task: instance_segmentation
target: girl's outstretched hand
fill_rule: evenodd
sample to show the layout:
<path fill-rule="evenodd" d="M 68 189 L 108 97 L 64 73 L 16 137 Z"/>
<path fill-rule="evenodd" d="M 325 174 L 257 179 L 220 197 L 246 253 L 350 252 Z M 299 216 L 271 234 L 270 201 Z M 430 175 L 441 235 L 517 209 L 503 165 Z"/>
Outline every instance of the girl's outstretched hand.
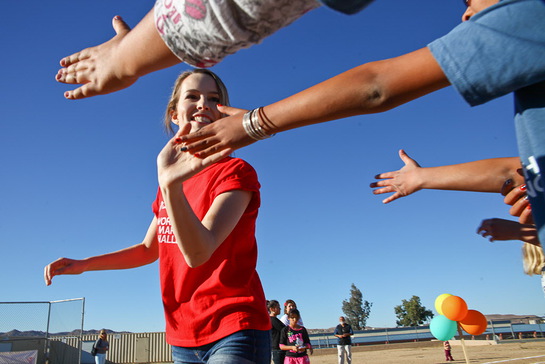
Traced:
<path fill-rule="evenodd" d="M 191 124 L 185 123 L 176 134 L 165 146 L 159 154 L 157 158 L 158 174 L 159 183 L 162 188 L 169 185 L 181 183 L 193 176 L 208 166 L 228 156 L 232 151 L 232 149 L 224 149 L 219 152 L 207 157 L 202 157 L 198 154 L 194 155 L 187 152 L 181 138 L 189 133 L 191 129 Z"/>
<path fill-rule="evenodd" d="M 57 275 L 62 275 L 67 274 L 74 275 L 83 273 L 85 270 L 84 264 L 81 260 L 77 260 L 66 258 L 60 258 L 55 261 L 47 265 L 44 269 L 44 281 L 47 286 L 51 285 L 53 277 Z"/>
<path fill-rule="evenodd" d="M 393 194 L 382 201 L 385 204 L 402 197 L 407 196 L 422 189 L 421 184 L 417 176 L 418 170 L 422 169 L 416 161 L 409 157 L 405 151 L 401 149 L 399 152 L 399 156 L 405 164 L 399 171 L 387 172 L 376 175 L 375 178 L 381 180 L 370 184 L 370 188 L 380 188 L 373 190 L 373 194 L 381 194 L 394 192 Z"/>
<path fill-rule="evenodd" d="M 224 106 L 218 106 L 218 109 L 224 114 L 230 115 L 206 126 L 197 131 L 181 137 L 181 141 L 185 143 L 188 151 L 193 154 L 198 154 L 200 157 L 205 158 L 222 152 L 226 149 L 233 151 L 256 142 L 245 131 L 242 125 L 242 117 L 247 110 Z"/>

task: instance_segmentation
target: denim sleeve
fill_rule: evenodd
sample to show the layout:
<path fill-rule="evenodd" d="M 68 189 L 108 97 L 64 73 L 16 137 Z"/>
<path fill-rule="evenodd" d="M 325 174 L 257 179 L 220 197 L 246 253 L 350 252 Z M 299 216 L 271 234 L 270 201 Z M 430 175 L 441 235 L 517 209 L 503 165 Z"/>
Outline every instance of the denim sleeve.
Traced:
<path fill-rule="evenodd" d="M 541 0 L 503 0 L 473 16 L 470 20 L 459 25 L 446 35 L 428 45 L 430 50 L 451 83 L 470 105 L 478 105 L 509 93 L 526 86 L 545 80 L 545 2 Z"/>

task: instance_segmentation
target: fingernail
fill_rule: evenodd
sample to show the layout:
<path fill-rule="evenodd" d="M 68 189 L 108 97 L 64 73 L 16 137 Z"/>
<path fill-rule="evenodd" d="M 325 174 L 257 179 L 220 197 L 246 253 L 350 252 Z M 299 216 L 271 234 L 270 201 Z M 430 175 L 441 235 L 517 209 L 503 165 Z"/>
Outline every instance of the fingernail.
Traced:
<path fill-rule="evenodd" d="M 519 187 L 521 191 L 526 191 L 526 185 L 524 184 Z"/>
<path fill-rule="evenodd" d="M 122 20 L 122 18 L 118 15 L 117 15 L 113 18 L 116 20 Z"/>
<path fill-rule="evenodd" d="M 180 148 L 180 151 L 184 152 L 188 150 L 188 148 L 184 146 Z"/>
<path fill-rule="evenodd" d="M 219 107 L 223 107 L 223 105 L 218 103 L 217 106 Z"/>
<path fill-rule="evenodd" d="M 194 156 L 198 158 L 201 158 L 201 154 L 199 153 L 195 153 Z"/>
<path fill-rule="evenodd" d="M 70 97 L 70 93 L 69 92 L 65 92 L 64 94 L 65 98 L 69 98 Z"/>
<path fill-rule="evenodd" d="M 175 141 L 177 144 L 183 143 L 182 142 L 181 138 L 176 138 Z"/>
<path fill-rule="evenodd" d="M 531 210 L 531 205 L 529 205 L 531 204 L 527 205 L 526 209 Z"/>

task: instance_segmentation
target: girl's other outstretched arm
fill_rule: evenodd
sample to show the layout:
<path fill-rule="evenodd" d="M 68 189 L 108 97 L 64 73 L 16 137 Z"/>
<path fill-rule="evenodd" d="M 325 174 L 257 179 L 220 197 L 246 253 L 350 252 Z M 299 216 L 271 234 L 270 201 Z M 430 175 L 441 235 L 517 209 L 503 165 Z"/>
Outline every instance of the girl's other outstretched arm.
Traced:
<path fill-rule="evenodd" d="M 143 242 L 134 246 L 114 252 L 78 260 L 66 258 L 60 258 L 44 267 L 44 278 L 46 285 L 50 285 L 54 276 L 67 274 L 72 275 L 80 274 L 87 271 L 127 269 L 138 267 L 152 263 L 158 259 L 158 245 L 156 237 L 156 218 L 154 218 L 149 227 Z"/>

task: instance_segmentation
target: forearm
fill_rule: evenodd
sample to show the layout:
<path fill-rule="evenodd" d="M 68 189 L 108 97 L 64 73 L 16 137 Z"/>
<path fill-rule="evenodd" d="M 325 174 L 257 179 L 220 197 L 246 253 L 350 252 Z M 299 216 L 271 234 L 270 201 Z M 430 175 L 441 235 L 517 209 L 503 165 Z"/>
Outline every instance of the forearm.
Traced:
<path fill-rule="evenodd" d="M 521 224 L 519 240 L 520 240 L 524 242 L 538 246 L 541 246 L 535 225 L 525 224 Z"/>
<path fill-rule="evenodd" d="M 350 70 L 286 99 L 265 107 L 264 112 L 274 125 L 269 132 L 279 132 L 307 125 L 314 124 L 356 115 L 382 112 L 449 85 L 448 81 L 427 47 L 403 56 L 383 61 L 368 63 Z"/>
<path fill-rule="evenodd" d="M 289 345 L 279 344 L 279 347 L 281 350 L 290 351 L 288 350 L 297 351 L 297 346 L 293 345 L 294 346 Z"/>
<path fill-rule="evenodd" d="M 524 182 L 524 178 L 517 173 L 517 169 L 521 168 L 520 160 L 516 157 L 510 158 L 501 158 L 487 159 L 466 163 L 438 167 L 420 168 L 414 171 L 420 188 L 427 189 L 453 190 L 483 192 L 500 192 L 503 185 L 506 181 L 510 179 L 514 181 L 516 185 Z"/>
<path fill-rule="evenodd" d="M 84 271 L 113 270 L 134 268 L 146 265 L 156 261 L 158 257 L 158 253 L 154 247 L 147 247 L 144 243 L 114 252 L 87 258 L 81 261 L 84 266 Z"/>
<path fill-rule="evenodd" d="M 210 257 L 219 245 L 211 231 L 206 228 L 195 214 L 185 196 L 181 184 L 171 186 L 162 186 L 161 189 L 176 240 L 177 243 L 187 263 L 191 267 L 196 267 L 206 262 Z"/>
<path fill-rule="evenodd" d="M 135 76 L 140 77 L 149 73 L 176 65 L 182 62 L 170 50 L 161 38 L 155 27 L 153 8 L 123 39 L 119 46 L 119 55 L 120 65 L 124 73 L 131 77 Z"/>

